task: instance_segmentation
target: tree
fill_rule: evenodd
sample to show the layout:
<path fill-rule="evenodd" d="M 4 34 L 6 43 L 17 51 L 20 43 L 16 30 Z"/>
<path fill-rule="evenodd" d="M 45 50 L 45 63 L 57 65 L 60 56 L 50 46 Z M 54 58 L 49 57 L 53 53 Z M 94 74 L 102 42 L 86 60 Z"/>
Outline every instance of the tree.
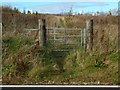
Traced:
<path fill-rule="evenodd" d="M 14 12 L 19 13 L 20 12 L 15 6 L 14 8 Z"/>
<path fill-rule="evenodd" d="M 72 7 L 71 7 L 68 13 L 68 15 L 72 15 L 73 14 L 73 10 Z"/>
<path fill-rule="evenodd" d="M 24 9 L 23 14 L 26 14 L 26 11 Z"/>
<path fill-rule="evenodd" d="M 37 10 L 35 14 L 38 15 L 38 14 Z"/>
<path fill-rule="evenodd" d="M 32 14 L 35 14 L 34 10 Z"/>
<path fill-rule="evenodd" d="M 31 11 L 28 10 L 27 14 L 31 14 Z"/>
<path fill-rule="evenodd" d="M 101 12 L 97 11 L 97 15 L 101 14 L 99 13 Z"/>
<path fill-rule="evenodd" d="M 110 17 L 112 15 L 111 11 L 110 9 L 109 13 Z"/>

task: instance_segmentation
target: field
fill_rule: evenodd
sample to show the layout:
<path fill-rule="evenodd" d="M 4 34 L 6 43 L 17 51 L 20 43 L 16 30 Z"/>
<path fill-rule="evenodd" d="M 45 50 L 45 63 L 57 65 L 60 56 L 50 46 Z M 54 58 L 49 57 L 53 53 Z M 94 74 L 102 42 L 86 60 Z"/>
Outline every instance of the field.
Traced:
<path fill-rule="evenodd" d="M 94 85 L 117 85 L 120 83 L 118 80 L 118 58 L 119 60 L 118 51 L 118 18 L 119 17 L 110 15 L 106 16 L 98 15 L 99 16 L 83 15 L 70 15 L 40 14 L 25 14 L 17 12 L 11 11 L 7 11 L 7 10 L 3 8 L 2 17 L 2 23 L 3 27 L 2 32 L 2 42 L 3 40 L 2 47 L 3 48 L 2 55 L 2 69 L 3 84 L 70 84 L 87 85 L 85 84 Z M 83 48 L 80 48 L 80 45 L 73 46 L 73 50 L 71 51 L 66 52 L 54 51 L 54 50 L 62 48 L 66 48 L 66 46 L 61 44 L 56 45 L 59 41 L 55 43 L 52 43 L 55 41 L 48 41 L 47 46 L 41 48 L 36 40 L 39 37 L 35 34 L 38 32 L 32 31 L 30 32 L 25 30 L 25 28 L 31 29 L 32 28 L 38 28 L 38 19 L 44 19 L 42 18 L 46 19 L 46 23 L 47 27 L 55 27 L 62 28 L 60 27 L 71 28 L 85 28 L 86 26 L 86 20 L 93 18 L 94 25 L 93 26 L 93 50 L 91 51 L 87 50 L 86 52 Z M 76 34 L 75 31 L 71 31 L 70 34 Z M 60 31 L 55 32 L 60 34 Z"/>

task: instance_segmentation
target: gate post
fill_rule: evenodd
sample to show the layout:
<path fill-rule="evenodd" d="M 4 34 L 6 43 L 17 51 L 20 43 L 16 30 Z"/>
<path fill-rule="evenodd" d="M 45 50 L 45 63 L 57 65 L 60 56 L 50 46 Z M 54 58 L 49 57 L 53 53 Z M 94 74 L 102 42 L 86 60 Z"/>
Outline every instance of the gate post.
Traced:
<path fill-rule="evenodd" d="M 38 24 L 39 36 L 39 43 L 40 47 L 42 47 L 46 46 L 47 41 L 46 43 L 47 40 L 47 36 L 46 27 L 46 23 L 45 19 L 40 19 L 38 20 L 39 26 Z"/>
<path fill-rule="evenodd" d="M 87 49 L 89 49 L 91 51 L 93 47 L 93 19 L 89 19 L 91 20 L 87 20 L 86 24 L 87 34 Z"/>
<path fill-rule="evenodd" d="M 86 52 L 86 29 L 84 27 L 84 49 Z"/>

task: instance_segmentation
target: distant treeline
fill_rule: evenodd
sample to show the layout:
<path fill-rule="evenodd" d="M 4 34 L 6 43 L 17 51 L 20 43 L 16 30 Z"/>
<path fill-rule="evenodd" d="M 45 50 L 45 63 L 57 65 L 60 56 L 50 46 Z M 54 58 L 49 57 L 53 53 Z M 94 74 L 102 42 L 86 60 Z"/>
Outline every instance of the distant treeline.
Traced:
<path fill-rule="evenodd" d="M 58 17 L 63 17 L 66 23 L 66 27 L 81 27 L 81 28 L 85 27 L 86 23 L 85 25 L 87 19 L 93 18 L 94 22 L 94 25 L 103 24 L 104 25 L 109 25 L 107 24 L 113 25 L 118 24 L 118 16 L 113 16 L 111 15 L 107 16 L 101 15 L 97 16 L 87 15 L 70 15 L 64 14 L 66 15 L 54 14 L 27 14 L 22 13 L 16 8 L 12 8 L 8 6 L 4 6 L 6 7 L 2 7 L 2 18 L 3 32 L 8 30 L 11 31 L 15 29 L 19 31 L 23 30 L 25 28 L 38 28 L 38 19 L 40 19 L 45 18 L 46 20 L 47 25 L 48 27 L 52 27 L 56 26 L 57 23 L 57 27 L 63 27 L 62 23 L 62 21 L 57 19 L 61 19 L 59 18 L 55 18 Z M 61 21 L 61 22 L 59 22 L 57 21 Z"/>

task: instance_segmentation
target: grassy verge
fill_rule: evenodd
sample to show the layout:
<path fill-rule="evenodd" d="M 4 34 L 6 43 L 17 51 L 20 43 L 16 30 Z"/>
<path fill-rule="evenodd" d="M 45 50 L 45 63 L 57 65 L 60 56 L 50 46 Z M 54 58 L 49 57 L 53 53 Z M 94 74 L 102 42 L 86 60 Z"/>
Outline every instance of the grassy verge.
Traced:
<path fill-rule="evenodd" d="M 118 53 L 117 51 L 103 52 L 104 53 L 96 52 L 98 53 L 92 52 L 83 52 L 85 51 L 77 48 L 76 50 L 69 52 L 66 53 L 62 52 L 53 52 L 53 49 L 56 48 L 49 44 L 46 48 L 42 49 L 36 46 L 35 47 L 37 48 L 33 48 L 34 46 L 33 40 L 29 37 L 18 35 L 14 36 L 10 35 L 7 35 L 3 37 L 3 84 L 118 84 Z"/>

